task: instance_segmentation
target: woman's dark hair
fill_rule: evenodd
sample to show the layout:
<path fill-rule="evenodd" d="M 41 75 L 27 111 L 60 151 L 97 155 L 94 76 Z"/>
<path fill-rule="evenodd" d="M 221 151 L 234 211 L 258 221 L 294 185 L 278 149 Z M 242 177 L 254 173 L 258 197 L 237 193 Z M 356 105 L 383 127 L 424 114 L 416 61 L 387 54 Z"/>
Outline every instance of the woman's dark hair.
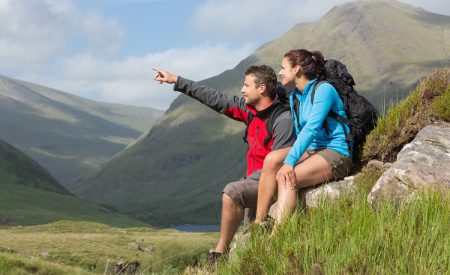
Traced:
<path fill-rule="evenodd" d="M 299 65 L 301 69 L 302 74 L 304 74 L 308 79 L 312 79 L 317 77 L 323 72 L 325 60 L 321 52 L 317 51 L 310 52 L 310 51 L 303 49 L 295 49 L 297 50 L 292 50 L 288 52 L 284 55 L 288 60 L 292 67 Z"/>

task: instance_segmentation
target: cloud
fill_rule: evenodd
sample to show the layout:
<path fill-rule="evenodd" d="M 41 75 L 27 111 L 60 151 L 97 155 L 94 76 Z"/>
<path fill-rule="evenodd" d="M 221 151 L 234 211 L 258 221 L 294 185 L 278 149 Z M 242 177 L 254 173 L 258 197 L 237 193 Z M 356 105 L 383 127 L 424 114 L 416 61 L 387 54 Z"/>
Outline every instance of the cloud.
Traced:
<path fill-rule="evenodd" d="M 46 66 L 54 61 L 56 56 L 64 56 L 80 50 L 88 51 L 103 55 L 115 53 L 120 48 L 123 31 L 115 20 L 107 19 L 98 14 L 92 13 L 83 13 L 74 7 L 70 0 L 0 0 L 0 47 L 0 68 L 10 72 L 19 71 L 26 67 L 38 68 Z"/>
<path fill-rule="evenodd" d="M 225 44 L 205 44 L 188 48 L 174 48 L 163 52 L 153 53 L 143 56 L 138 56 L 116 59 L 102 58 L 88 53 L 75 56 L 61 62 L 56 73 L 49 77 L 42 77 L 42 75 L 34 75 L 23 76 L 28 80 L 33 81 L 85 97 L 94 98 L 103 101 L 134 105 L 154 107 L 165 110 L 179 93 L 173 92 L 171 85 L 157 83 L 153 81 L 154 73 L 152 68 L 157 66 L 194 80 L 200 80 L 217 75 L 226 69 L 234 67 L 240 61 L 249 55 L 256 47 L 252 44 L 247 44 L 237 48 L 231 47 Z"/>
<path fill-rule="evenodd" d="M 255 0 L 206 0 L 198 9 L 190 20 L 189 26 L 192 31 L 198 34 L 214 36 L 224 38 L 231 38 L 240 37 L 246 39 L 255 39 L 259 38 L 270 39 L 283 33 L 297 23 L 317 20 L 334 6 L 353 1 L 345 0 L 323 0 L 319 1 L 311 0 L 267 0 L 263 1 Z M 402 2 L 422 7 L 430 11 L 450 15 L 450 6 L 447 0 L 403 0 Z"/>
<path fill-rule="evenodd" d="M 85 4 L 94 5 L 104 5 L 119 4 L 123 4 L 142 3 L 146 3 L 161 2 L 165 2 L 168 0 L 77 0 L 85 2 Z"/>
<path fill-rule="evenodd" d="M 450 5 L 448 1 L 449 0 L 400 0 L 400 2 L 402 2 L 410 4 L 416 7 L 421 7 L 431 12 L 446 15 L 450 15 Z"/>
<path fill-rule="evenodd" d="M 118 103 L 153 107 L 166 109 L 178 93 L 166 91 L 173 89 L 168 85 L 160 85 L 154 82 L 152 67 L 159 66 L 195 80 L 201 80 L 218 74 L 225 70 L 233 67 L 255 49 L 257 45 L 249 43 L 233 47 L 224 43 L 206 43 L 196 46 L 181 48 L 173 48 L 165 51 L 150 53 L 140 56 L 132 56 L 118 57 L 124 35 L 124 31 L 117 21 L 97 13 L 78 9 L 72 0 L 0 0 L 0 63 L 0 72 L 9 76 L 30 81 L 81 96 L 98 100 Z M 122 0 L 95 0 L 95 4 L 121 4 Z M 155 0 L 141 2 L 151 2 Z"/>
<path fill-rule="evenodd" d="M 267 0 L 263 1 L 255 0 L 230 0 L 226 1 L 214 0 L 208 0 L 202 4 L 191 19 L 190 26 L 193 31 L 202 34 L 232 37 L 238 36 L 251 39 L 263 37 L 272 37 L 275 35 L 279 35 L 297 23 L 309 21 L 316 19 L 335 5 L 350 1 L 343 0 L 339 1 L 320 0 L 320 6 L 317 1 L 311 0 L 286 0 L 282 1 L 276 0 Z"/>

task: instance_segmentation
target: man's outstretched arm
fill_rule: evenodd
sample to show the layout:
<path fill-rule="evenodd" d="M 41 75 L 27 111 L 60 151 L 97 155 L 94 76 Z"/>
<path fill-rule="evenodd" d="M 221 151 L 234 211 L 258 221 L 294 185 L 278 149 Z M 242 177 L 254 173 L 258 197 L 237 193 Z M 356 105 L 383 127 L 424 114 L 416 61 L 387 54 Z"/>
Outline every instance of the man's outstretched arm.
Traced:
<path fill-rule="evenodd" d="M 157 73 L 154 80 L 163 83 L 175 84 L 174 86 L 174 90 L 181 92 L 195 99 L 208 106 L 214 110 L 236 120 L 242 121 L 246 124 L 248 117 L 248 111 L 245 107 L 245 100 L 241 97 L 230 95 L 209 87 L 201 85 L 195 82 L 158 68 L 153 68 Z"/>

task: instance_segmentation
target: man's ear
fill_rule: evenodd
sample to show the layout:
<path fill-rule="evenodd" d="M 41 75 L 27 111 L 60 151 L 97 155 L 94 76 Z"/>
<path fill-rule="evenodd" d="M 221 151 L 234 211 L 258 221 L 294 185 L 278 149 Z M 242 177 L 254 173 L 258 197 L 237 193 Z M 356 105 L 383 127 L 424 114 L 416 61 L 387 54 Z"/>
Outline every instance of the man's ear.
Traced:
<path fill-rule="evenodd" d="M 267 88 L 266 84 L 260 84 L 258 88 L 260 90 L 260 94 L 263 94 L 266 90 L 267 92 Z"/>

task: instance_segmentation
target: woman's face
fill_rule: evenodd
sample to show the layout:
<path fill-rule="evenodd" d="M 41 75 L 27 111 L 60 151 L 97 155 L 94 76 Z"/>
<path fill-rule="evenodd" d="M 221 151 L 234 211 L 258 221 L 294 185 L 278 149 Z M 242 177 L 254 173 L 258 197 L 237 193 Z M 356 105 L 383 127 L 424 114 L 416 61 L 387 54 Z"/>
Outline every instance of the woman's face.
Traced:
<path fill-rule="evenodd" d="M 278 74 L 281 80 L 282 85 L 285 85 L 290 83 L 294 81 L 298 70 L 298 66 L 292 67 L 290 63 L 287 58 L 288 57 L 284 57 L 281 64 L 281 69 Z"/>

